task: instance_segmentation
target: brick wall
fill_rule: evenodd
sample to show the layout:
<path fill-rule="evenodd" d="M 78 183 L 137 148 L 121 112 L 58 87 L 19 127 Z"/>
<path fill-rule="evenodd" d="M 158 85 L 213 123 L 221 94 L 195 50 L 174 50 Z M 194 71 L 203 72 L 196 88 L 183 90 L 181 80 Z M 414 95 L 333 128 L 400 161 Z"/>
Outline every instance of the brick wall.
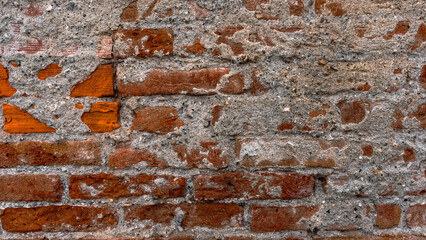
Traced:
<path fill-rule="evenodd" d="M 117 239 L 185 240 L 198 239 L 251 240 L 256 239 L 309 240 L 426 240 L 426 94 L 426 39 L 425 2 L 420 0 L 393 1 L 365 0 L 129 0 L 77 1 L 1 0 L 0 6 L 0 239 Z"/>

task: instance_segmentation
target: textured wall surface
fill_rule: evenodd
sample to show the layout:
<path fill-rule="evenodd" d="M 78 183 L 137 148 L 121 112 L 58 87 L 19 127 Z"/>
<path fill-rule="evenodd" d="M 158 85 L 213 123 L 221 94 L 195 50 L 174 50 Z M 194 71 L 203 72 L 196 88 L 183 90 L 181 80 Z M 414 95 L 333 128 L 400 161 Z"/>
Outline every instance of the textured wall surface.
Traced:
<path fill-rule="evenodd" d="M 157 239 L 215 239 L 238 240 L 271 239 L 295 240 L 426 240 L 426 5 L 424 0 L 116 0 L 0 0 L 0 239 Z"/>

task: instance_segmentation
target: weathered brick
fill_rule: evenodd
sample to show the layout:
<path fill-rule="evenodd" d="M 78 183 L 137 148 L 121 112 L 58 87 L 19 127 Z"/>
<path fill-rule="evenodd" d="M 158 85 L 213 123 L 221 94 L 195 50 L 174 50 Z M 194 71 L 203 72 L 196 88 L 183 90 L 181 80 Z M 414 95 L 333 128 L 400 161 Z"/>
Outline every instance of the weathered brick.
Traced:
<path fill-rule="evenodd" d="M 159 158 L 154 154 L 146 150 L 139 150 L 128 148 L 118 148 L 115 153 L 110 155 L 108 158 L 108 163 L 111 168 L 123 169 L 131 166 L 136 164 L 144 166 L 155 167 L 167 167 L 169 166 L 167 162 Z"/>
<path fill-rule="evenodd" d="M 192 168 L 204 168 L 208 167 L 219 168 L 225 168 L 228 164 L 228 158 L 222 155 L 223 151 L 218 148 L 214 148 L 215 142 L 211 145 L 203 145 L 201 142 L 202 148 L 198 148 L 188 149 L 188 147 L 183 145 L 175 145 L 173 148 L 181 162 L 186 163 L 186 166 Z"/>
<path fill-rule="evenodd" d="M 307 221 L 320 209 L 316 206 L 304 206 L 274 207 L 252 206 L 250 210 L 252 214 L 251 221 L 251 230 L 257 232 L 275 232 L 285 230 L 304 230 L 308 229 L 308 225 Z"/>
<path fill-rule="evenodd" d="M 0 97 L 10 97 L 14 95 L 17 91 L 17 90 L 10 85 L 9 80 L 9 70 L 6 68 L 0 63 Z"/>
<path fill-rule="evenodd" d="M 415 39 L 413 45 L 409 46 L 410 51 L 411 50 L 415 50 L 421 46 L 424 41 L 425 43 L 426 39 L 426 24 L 421 24 L 418 29 L 417 32 L 416 36 L 415 34 Z"/>
<path fill-rule="evenodd" d="M 168 29 L 133 29 L 129 30 L 125 30 L 115 31 L 113 34 L 114 45 L 113 50 L 113 54 L 115 58 L 138 57 L 148 57 L 153 56 L 159 54 L 168 55 L 173 54 L 173 39 L 174 41 L 173 31 Z"/>
<path fill-rule="evenodd" d="M 0 168 L 7 168 L 21 166 L 41 166 L 64 165 L 101 165 L 101 156 L 99 143 L 91 141 L 66 141 L 58 142 L 36 141 L 25 141 L 18 143 L 0 143 Z"/>
<path fill-rule="evenodd" d="M 150 220 L 155 224 L 160 223 L 166 225 L 170 225 L 174 218 L 178 214 L 176 210 L 179 209 L 187 213 L 183 216 L 182 227 L 187 228 L 200 227 L 221 228 L 242 226 L 243 222 L 243 208 L 233 203 L 228 204 L 220 203 L 194 203 L 190 204 L 182 204 L 178 205 L 164 204 L 144 206 L 134 206 L 125 208 L 125 221 Z"/>
<path fill-rule="evenodd" d="M 184 49 L 188 52 L 200 54 L 203 54 L 205 50 L 205 48 L 201 43 L 200 38 L 196 38 L 196 40 L 195 38 L 192 45 L 190 45 L 184 46 Z"/>
<path fill-rule="evenodd" d="M 134 22 L 138 19 L 139 15 L 137 3 L 138 3 L 138 1 L 134 1 L 130 3 L 129 4 L 127 7 L 123 9 L 123 11 L 121 15 L 121 21 L 126 22 Z"/>
<path fill-rule="evenodd" d="M 394 35 L 404 35 L 408 32 L 409 28 L 409 22 L 398 22 L 396 25 L 394 30 L 386 33 L 387 34 L 382 37 L 386 40 L 390 40 Z"/>
<path fill-rule="evenodd" d="M 214 126 L 219 119 L 220 118 L 223 107 L 224 106 L 217 105 L 213 107 L 212 113 L 212 117 L 211 124 Z"/>
<path fill-rule="evenodd" d="M 4 175 L 0 176 L 0 201 L 45 201 L 56 202 L 61 201 L 62 195 L 62 185 L 59 175 L 26 174 L 18 174 L 16 175 Z"/>
<path fill-rule="evenodd" d="M 178 94 L 189 95 L 198 95 L 215 94 L 215 91 L 222 77 L 230 72 L 230 69 L 224 68 L 213 68 L 211 69 L 205 69 L 189 71 L 173 71 L 165 72 L 161 70 L 155 70 L 147 74 L 144 82 L 131 82 L 125 83 L 121 81 L 117 85 L 119 92 L 122 96 L 132 96 L 163 95 L 174 95 Z"/>
<path fill-rule="evenodd" d="M 422 68 L 419 78 L 419 83 L 421 87 L 421 88 L 426 89 L 426 66 L 425 64 Z"/>
<path fill-rule="evenodd" d="M 385 204 L 376 204 L 376 207 L 377 215 L 375 224 L 378 228 L 382 229 L 391 228 L 398 225 L 400 221 L 401 213 L 401 208 L 399 205 Z"/>
<path fill-rule="evenodd" d="M 62 206 L 51 206 L 27 208 L 6 208 L 0 215 L 3 229 L 8 232 L 34 232 L 38 231 L 49 232 L 58 232 L 63 231 L 72 232 L 79 231 L 83 232 L 105 230 L 105 229 L 115 227 L 118 222 L 116 211 L 113 208 L 92 206 L 88 207 L 84 206 L 72 206 L 64 205 Z"/>
<path fill-rule="evenodd" d="M 415 112 L 409 114 L 408 117 L 411 118 L 416 118 L 419 122 L 420 120 L 420 127 L 422 128 L 426 128 L 426 103 L 422 103 L 424 104 L 420 104 Z"/>
<path fill-rule="evenodd" d="M 86 199 L 109 198 L 127 197 L 136 196 L 149 195 L 161 198 L 168 198 L 183 197 L 185 193 L 185 179 L 172 176 L 160 175 L 151 175 L 143 174 L 132 176 L 120 176 L 101 173 L 103 174 L 79 175 L 72 175 L 69 180 L 70 197 L 74 199 Z"/>
<path fill-rule="evenodd" d="M 424 228 L 426 225 L 426 205 L 417 204 L 419 205 L 415 205 L 409 206 L 405 213 L 406 215 L 406 223 L 409 228 Z"/>
<path fill-rule="evenodd" d="M 240 94 L 244 92 L 244 77 L 242 73 L 240 72 L 229 77 L 228 80 L 222 89 L 220 89 L 220 92 L 224 94 Z"/>
<path fill-rule="evenodd" d="M 341 120 L 343 124 L 358 123 L 362 122 L 365 118 L 366 117 L 366 113 L 364 105 L 365 101 L 358 101 L 348 102 L 345 100 L 343 100 L 339 102 L 337 106 L 339 107 L 341 114 Z"/>
<path fill-rule="evenodd" d="M 6 118 L 6 122 L 4 128 L 6 132 L 14 134 L 19 133 L 45 133 L 56 132 L 55 128 L 50 127 L 45 123 L 42 122 L 31 115 L 26 111 L 21 109 L 18 107 L 7 104 L 3 104 L 3 112 Z"/>
<path fill-rule="evenodd" d="M 71 91 L 71 97 L 107 97 L 114 96 L 115 92 L 114 91 L 114 70 L 112 64 L 105 65 L 101 65 L 96 68 L 90 75 L 90 76 L 85 79 L 81 82 L 74 86 Z"/>
<path fill-rule="evenodd" d="M 132 125 L 132 130 L 138 130 L 151 133 L 164 134 L 170 132 L 174 132 L 175 128 L 179 128 L 184 125 L 184 121 L 177 119 L 179 118 L 177 110 L 172 107 L 162 106 L 160 107 L 147 107 L 135 110 L 135 118 Z"/>
<path fill-rule="evenodd" d="M 343 236 L 323 237 L 317 237 L 313 239 L 318 240 L 425 240 L 426 238 L 421 236 L 409 235 L 380 235 L 376 236 L 372 235 L 352 235 L 350 236 Z"/>
<path fill-rule="evenodd" d="M 118 123 L 119 119 L 118 115 L 119 113 L 119 109 L 120 105 L 116 102 L 111 103 L 109 102 L 100 102 L 92 105 L 90 111 L 82 114 L 81 120 L 90 128 L 91 132 L 101 133 L 104 132 L 110 132 L 120 127 Z"/>
<path fill-rule="evenodd" d="M 254 173 L 232 172 L 227 172 L 215 175 L 205 175 L 195 176 L 193 180 L 194 184 L 194 188 L 195 198 L 199 200 L 214 200 L 230 198 L 257 199 L 283 199 L 302 198 L 310 196 L 312 193 L 314 185 L 314 179 L 312 176 L 302 175 L 295 173 L 274 173 L 262 172 Z"/>
<path fill-rule="evenodd" d="M 49 65 L 44 69 L 39 71 L 38 74 L 38 79 L 43 80 L 44 80 L 50 77 L 54 77 L 61 73 L 62 71 L 62 69 L 58 64 L 54 63 Z"/>

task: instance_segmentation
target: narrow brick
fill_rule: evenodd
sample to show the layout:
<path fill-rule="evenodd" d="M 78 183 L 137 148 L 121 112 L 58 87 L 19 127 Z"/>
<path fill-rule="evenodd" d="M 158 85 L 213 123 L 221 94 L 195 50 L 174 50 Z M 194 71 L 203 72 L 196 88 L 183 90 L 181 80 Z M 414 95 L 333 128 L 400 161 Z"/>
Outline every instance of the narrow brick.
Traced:
<path fill-rule="evenodd" d="M 8 168 L 20 166 L 41 166 L 64 165 L 75 165 L 79 166 L 88 165 L 101 165 L 100 145 L 96 142 L 90 141 L 64 141 L 58 142 L 36 141 L 25 141 L 18 143 L 0 143 L 0 168 Z"/>
<path fill-rule="evenodd" d="M 38 79 L 43 80 L 48 79 L 46 78 L 53 77 L 59 75 L 62 71 L 62 69 L 58 64 L 54 63 L 49 65 L 44 69 L 39 71 L 38 74 Z"/>
<path fill-rule="evenodd" d="M 0 176 L 0 201 L 45 201 L 56 202 L 61 201 L 62 193 L 62 185 L 59 175 L 26 174 L 18 174 L 16 175 L 4 175 Z"/>
<path fill-rule="evenodd" d="M 23 110 L 18 107 L 7 104 L 3 104 L 3 112 L 5 116 L 6 120 L 5 127 L 4 125 L 4 130 L 9 133 L 15 134 L 20 133 L 45 133 L 56 132 L 56 130 L 32 116 L 27 111 Z"/>
<path fill-rule="evenodd" d="M 262 172 L 255 173 L 229 172 L 213 175 L 203 175 L 194 177 L 194 186 L 195 198 L 199 200 L 214 200 L 230 198 L 259 199 L 287 199 L 302 198 L 310 196 L 312 193 L 314 185 L 314 179 L 312 176 L 302 175 L 295 173 L 284 173 L 286 174 Z"/>
<path fill-rule="evenodd" d="M 173 31 L 168 29 L 132 29 L 128 30 L 124 30 L 116 31 L 113 34 L 114 45 L 113 49 L 113 54 L 115 58 L 138 57 L 148 57 L 153 56 L 157 54 L 169 55 L 173 53 L 173 39 L 174 41 Z"/>
<path fill-rule="evenodd" d="M 168 198 L 183 197 L 185 194 L 185 179 L 172 176 L 160 175 L 152 175 L 142 174 L 134 176 L 120 176 L 109 174 L 92 174 L 90 175 L 72 175 L 69 180 L 70 197 L 74 199 L 86 199 L 109 198 L 129 197 L 134 196 L 150 195 L 154 197 L 163 198 Z"/>
<path fill-rule="evenodd" d="M 71 91 L 71 97 L 109 97 L 115 95 L 114 88 L 114 70 L 112 64 L 108 64 L 106 65 L 101 65 L 96 68 L 90 75 L 90 76 L 85 79 L 81 82 L 74 86 Z"/>
<path fill-rule="evenodd" d="M 9 80 L 9 70 L 6 68 L 0 63 L 0 97 L 10 97 L 14 95 L 17 91 L 17 90 L 10 85 Z"/>
<path fill-rule="evenodd" d="M 8 232 L 35 232 L 39 231 L 48 232 L 84 232 L 105 230 L 116 226 L 118 222 L 116 211 L 108 207 L 102 207 L 92 206 L 88 207 L 84 206 L 72 206 L 64 205 L 62 206 L 53 206 L 26 208 L 6 208 L 0 215 L 3 229 Z"/>
<path fill-rule="evenodd" d="M 90 111 L 86 112 L 82 115 L 81 120 L 90 128 L 91 132 L 101 133 L 104 132 L 110 132 L 120 127 L 118 121 L 119 103 L 113 102 L 114 103 L 104 102 L 100 102 L 92 105 Z"/>
<path fill-rule="evenodd" d="M 160 107 L 147 107 L 140 109 L 135 110 L 135 118 L 132 125 L 132 130 L 138 130 L 151 133 L 164 134 L 169 132 L 173 132 L 177 128 L 178 128 L 184 125 L 184 121 L 178 120 L 179 117 L 176 109 L 172 107 L 162 106 Z"/>
<path fill-rule="evenodd" d="M 130 82 L 126 83 L 122 82 L 118 82 L 118 91 L 123 96 L 137 96 L 160 95 L 176 95 L 180 94 L 185 95 L 204 95 L 215 94 L 215 90 L 220 82 L 222 77 L 230 72 L 230 69 L 224 68 L 212 68 L 210 69 L 206 69 L 187 71 L 172 71 L 166 72 L 162 70 L 155 70 L 147 74 L 145 80 L 142 82 Z"/>
<path fill-rule="evenodd" d="M 144 206 L 134 206 L 125 208 L 125 221 L 136 221 L 151 220 L 156 224 L 160 223 L 169 226 L 176 215 L 176 210 L 179 209 L 186 213 L 183 218 L 182 225 L 185 228 L 202 227 L 217 228 L 221 228 L 242 226 L 243 222 L 243 208 L 233 203 L 228 204 L 222 203 L 194 203 L 190 204 L 181 204 L 179 205 L 163 204 Z"/>
<path fill-rule="evenodd" d="M 251 223 L 251 227 L 252 231 L 259 232 L 276 232 L 286 230 L 307 230 L 308 226 L 309 219 L 320 209 L 316 206 L 306 206 L 272 207 L 252 206 L 250 210 L 252 214 Z"/>

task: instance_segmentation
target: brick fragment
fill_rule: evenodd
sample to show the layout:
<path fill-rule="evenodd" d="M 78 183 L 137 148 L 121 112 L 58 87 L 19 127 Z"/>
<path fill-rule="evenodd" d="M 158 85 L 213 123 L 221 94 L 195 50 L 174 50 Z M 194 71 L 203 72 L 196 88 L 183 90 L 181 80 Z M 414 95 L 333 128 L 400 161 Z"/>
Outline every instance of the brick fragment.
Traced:
<path fill-rule="evenodd" d="M 386 40 L 390 40 L 394 35 L 404 35 L 408 32 L 409 28 L 409 22 L 398 22 L 394 30 L 386 33 L 387 34 L 382 37 Z"/>
<path fill-rule="evenodd" d="M 184 125 L 184 122 L 177 119 L 179 118 L 177 110 L 176 108 L 165 106 L 159 107 L 147 107 L 135 110 L 135 118 L 132 125 L 132 130 L 138 130 L 151 133 L 164 134 L 170 132 L 174 132 L 175 128 L 179 128 Z"/>
<path fill-rule="evenodd" d="M 425 103 L 418 106 L 417 111 L 414 112 L 409 114 L 408 117 L 413 118 L 413 117 L 419 120 L 420 122 L 420 127 L 422 128 L 426 128 L 426 103 Z"/>
<path fill-rule="evenodd" d="M 243 28 L 241 27 L 226 27 L 225 29 L 216 31 L 215 34 L 219 36 L 217 40 L 216 39 L 216 44 L 224 44 L 229 46 L 233 52 L 234 55 L 240 55 L 245 52 L 244 51 L 243 44 L 239 42 L 233 42 L 235 41 L 228 39 L 231 38 L 237 32 L 243 30 Z"/>
<path fill-rule="evenodd" d="M 294 2 L 293 3 L 289 2 L 289 9 L 290 15 L 299 16 L 301 16 L 303 14 L 304 10 L 304 5 L 303 0 L 294 0 Z"/>
<path fill-rule="evenodd" d="M 43 13 L 38 7 L 33 4 L 30 4 L 28 7 L 23 13 L 25 16 L 32 16 L 30 17 L 42 16 L 43 14 Z"/>
<path fill-rule="evenodd" d="M 61 201 L 62 193 L 62 185 L 59 175 L 26 174 L 18 174 L 16 175 L 4 175 L 0 176 L 0 201 L 44 201 L 57 202 Z"/>
<path fill-rule="evenodd" d="M 252 231 L 259 232 L 276 232 L 286 230 L 308 230 L 308 225 L 309 219 L 319 210 L 319 206 L 298 206 L 278 207 L 274 207 L 252 206 L 250 210 L 252 214 L 251 223 L 251 227 Z M 303 219 L 305 221 L 300 221 Z"/>
<path fill-rule="evenodd" d="M 377 215 L 375 224 L 378 228 L 383 229 L 391 228 L 398 225 L 400 221 L 401 213 L 401 208 L 399 205 L 385 204 L 376 204 Z"/>
<path fill-rule="evenodd" d="M 421 24 L 418 29 L 417 34 L 415 36 L 415 40 L 413 44 L 414 45 L 409 46 L 410 51 L 411 50 L 414 50 L 418 48 L 422 45 L 422 43 L 426 41 L 426 26 L 425 24 Z"/>
<path fill-rule="evenodd" d="M 58 142 L 36 141 L 25 141 L 18 143 L 0 143 L 0 168 L 8 168 L 20 166 L 41 166 L 64 165 L 75 165 L 79 166 L 88 165 L 101 165 L 101 156 L 99 143 L 92 141 L 66 141 Z"/>
<path fill-rule="evenodd" d="M 412 148 L 406 148 L 405 147 L 404 152 L 403 158 L 404 162 L 415 162 L 417 160 L 414 149 Z"/>
<path fill-rule="evenodd" d="M 229 77 L 228 80 L 225 85 L 220 91 L 221 93 L 226 94 L 240 94 L 244 92 L 244 77 L 242 73 L 240 72 Z"/>
<path fill-rule="evenodd" d="M 160 54 L 167 55 L 173 54 L 173 39 L 174 41 L 173 31 L 168 29 L 132 29 L 128 30 L 124 30 L 116 31 L 113 34 L 114 47 L 113 48 L 113 54 L 115 58 L 138 57 L 150 57 L 160 53 Z"/>
<path fill-rule="evenodd" d="M 23 110 L 18 107 L 7 104 L 3 104 L 3 114 L 5 115 L 6 121 L 4 128 L 6 132 L 14 134 L 21 133 L 45 133 L 56 132 L 56 130 L 32 116 L 27 111 Z"/>
<path fill-rule="evenodd" d="M 119 82 L 117 87 L 121 95 L 126 96 L 135 96 L 160 95 L 173 95 L 177 94 L 190 95 L 197 95 L 216 94 L 214 92 L 222 77 L 230 72 L 230 69 L 224 68 L 213 68 L 211 69 L 205 69 L 189 71 L 173 71 L 165 72 L 161 70 L 155 70 L 147 74 L 144 82 L 128 82 L 130 83 Z"/>
<path fill-rule="evenodd" d="M 406 223 L 409 228 L 424 228 L 426 225 L 426 205 L 423 205 L 420 204 L 416 205 L 409 206 L 405 213 L 406 217 Z"/>
<path fill-rule="evenodd" d="M 364 106 L 364 102 L 362 101 L 358 101 L 348 102 L 345 100 L 341 100 L 337 105 L 340 110 L 342 123 L 344 124 L 355 123 L 359 123 L 363 121 L 366 115 L 366 112 Z"/>
<path fill-rule="evenodd" d="M 52 77 L 56 76 L 62 72 L 62 68 L 57 64 L 50 64 L 44 69 L 39 71 L 38 73 L 38 77 L 40 80 L 44 80 L 50 77 Z"/>
<path fill-rule="evenodd" d="M 126 168 L 131 166 L 142 162 L 143 166 L 156 167 L 167 167 L 169 166 L 167 162 L 159 158 L 154 154 L 146 150 L 139 150 L 128 148 L 118 148 L 116 152 L 108 157 L 108 163 L 111 168 L 122 169 Z"/>
<path fill-rule="evenodd" d="M 190 45 L 184 46 L 184 49 L 188 52 L 200 54 L 203 54 L 205 50 L 205 47 L 201 44 L 200 39 L 201 38 L 195 38 L 192 45 Z"/>
<path fill-rule="evenodd" d="M 226 156 L 222 156 L 222 150 L 214 147 L 210 145 L 208 146 L 204 145 L 203 148 L 198 148 L 188 149 L 188 147 L 183 145 L 175 145 L 173 148 L 181 162 L 186 162 L 187 166 L 191 168 L 205 168 L 211 166 L 215 168 L 225 168 L 228 164 L 228 160 Z"/>
<path fill-rule="evenodd" d="M 81 118 L 84 123 L 90 128 L 91 132 L 101 133 L 104 132 L 110 132 L 120 127 L 118 121 L 119 103 L 100 102 L 92 105 L 90 111 L 83 114 Z"/>
<path fill-rule="evenodd" d="M 10 97 L 14 95 L 17 91 L 17 90 L 10 85 L 9 80 L 9 70 L 6 68 L 0 63 L 0 98 L 3 97 Z"/>
<path fill-rule="evenodd" d="M 114 88 L 114 70 L 112 64 L 108 64 L 106 65 L 101 65 L 96 68 L 90 75 L 90 76 L 85 79 L 81 82 L 74 86 L 71 91 L 71 97 L 109 97 L 115 95 Z"/>
<path fill-rule="evenodd" d="M 227 172 L 215 175 L 205 175 L 195 176 L 193 180 L 194 184 L 194 188 L 195 198 L 199 200 L 216 200 L 230 198 L 259 199 L 287 199 L 302 198 L 310 196 L 312 193 L 314 185 L 314 179 L 312 176 L 302 175 L 295 173 L 285 173 L 287 174 L 276 173 L 258 172 L 253 174 L 240 172 Z"/>
<path fill-rule="evenodd" d="M 64 205 L 60 206 L 53 206 L 26 208 L 6 208 L 0 215 L 3 229 L 8 232 L 35 232 L 39 231 L 48 232 L 73 232 L 77 231 L 82 232 L 106 230 L 108 228 L 115 227 L 118 223 L 116 211 L 108 207 L 102 207 L 92 206 L 88 207 L 84 206 L 75 206 Z"/>
<path fill-rule="evenodd" d="M 129 4 L 123 11 L 121 15 L 121 21 L 126 22 L 134 22 L 138 19 L 139 15 L 138 8 L 137 3 L 138 5 L 138 1 L 134 1 L 130 3 Z"/>
<path fill-rule="evenodd" d="M 419 83 L 421 87 L 421 88 L 426 89 L 426 66 L 425 64 L 422 68 L 419 78 Z"/>
<path fill-rule="evenodd" d="M 211 124 L 214 126 L 219 119 L 220 118 L 223 107 L 224 106 L 217 105 L 215 106 L 214 107 L 212 111 L 212 117 Z"/>
<path fill-rule="evenodd" d="M 89 175 L 72 175 L 69 180 L 70 197 L 74 199 L 88 199 L 109 198 L 130 197 L 134 196 L 151 195 L 154 197 L 165 198 L 183 197 L 185 194 L 185 179 L 172 176 L 160 175 L 152 175 L 142 174 L 134 176 L 120 176 L 109 174 L 93 174 Z"/>

